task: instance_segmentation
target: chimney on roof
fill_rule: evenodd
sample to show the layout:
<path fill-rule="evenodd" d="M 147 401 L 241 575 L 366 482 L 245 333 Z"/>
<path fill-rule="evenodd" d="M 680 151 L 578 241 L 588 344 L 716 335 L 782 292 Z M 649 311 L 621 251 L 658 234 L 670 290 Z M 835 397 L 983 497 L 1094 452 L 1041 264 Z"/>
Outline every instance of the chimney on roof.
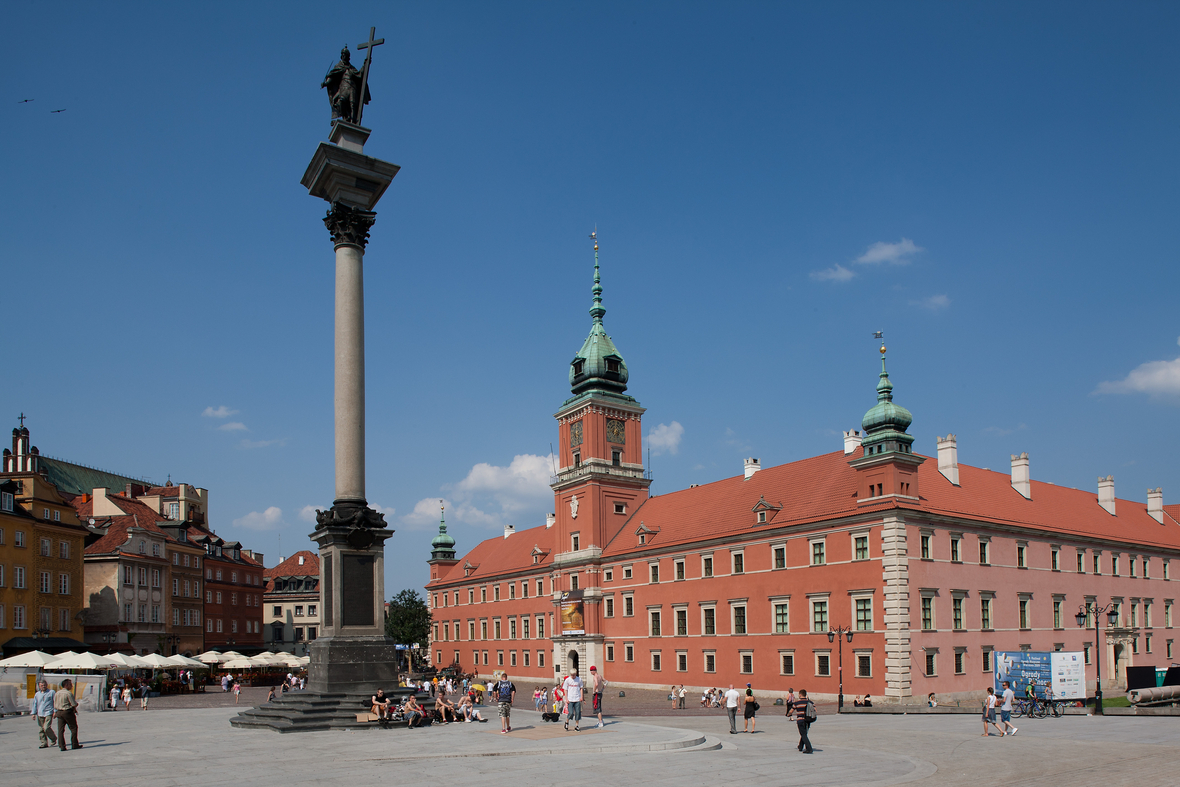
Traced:
<path fill-rule="evenodd" d="M 278 559 L 278 564 L 280 564 L 284 562 L 285 561 L 285 557 L 284 556 L 280 556 Z"/>
<path fill-rule="evenodd" d="M 1116 515 L 1114 480 L 1112 474 L 1105 477 L 1098 477 L 1098 502 L 1109 514 Z"/>
<path fill-rule="evenodd" d="M 92 514 L 96 517 L 119 516 L 125 515 L 125 512 L 114 503 L 107 496 L 109 490 L 105 488 L 94 488 L 92 491 L 94 499 L 92 509 Z"/>
<path fill-rule="evenodd" d="M 299 555 L 298 560 L 298 565 L 302 566 L 305 562 L 305 556 L 303 555 Z"/>
<path fill-rule="evenodd" d="M 760 459 L 756 458 L 746 458 L 744 464 L 744 478 L 747 480 L 760 470 Z"/>
<path fill-rule="evenodd" d="M 1148 514 L 1158 522 L 1163 524 L 1163 503 L 1162 488 L 1158 487 L 1154 489 L 1148 489 L 1147 500 L 1147 508 Z"/>
<path fill-rule="evenodd" d="M 944 438 L 940 436 L 936 437 L 937 446 L 938 468 L 939 472 L 953 484 L 959 486 L 959 472 L 957 454 L 957 439 L 955 435 L 949 434 Z"/>
<path fill-rule="evenodd" d="M 548 513 L 546 516 L 546 523 L 545 525 L 546 529 L 553 527 L 556 521 L 556 517 L 555 513 Z"/>
<path fill-rule="evenodd" d="M 844 450 L 844 454 L 847 455 L 852 453 L 861 446 L 863 437 L 858 430 L 843 431 Z"/>
<path fill-rule="evenodd" d="M 514 526 L 515 525 L 509 524 L 504 526 L 504 538 L 506 539 L 510 536 L 515 533 Z"/>
<path fill-rule="evenodd" d="M 1011 455 L 1011 483 L 1012 487 L 1027 499 L 1031 499 L 1031 486 L 1029 464 L 1029 457 L 1027 452 L 1023 452 L 1019 456 L 1015 455 Z"/>

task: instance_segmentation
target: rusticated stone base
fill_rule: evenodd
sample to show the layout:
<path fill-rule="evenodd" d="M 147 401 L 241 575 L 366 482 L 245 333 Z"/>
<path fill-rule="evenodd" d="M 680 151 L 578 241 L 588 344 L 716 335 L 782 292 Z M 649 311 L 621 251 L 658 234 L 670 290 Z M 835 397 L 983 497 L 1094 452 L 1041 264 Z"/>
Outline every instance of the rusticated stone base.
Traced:
<path fill-rule="evenodd" d="M 374 722 L 357 722 L 357 715 L 369 711 L 371 694 L 328 694 L 309 691 L 298 691 L 279 695 L 271 702 L 244 711 L 229 721 L 234 728 L 267 729 L 278 732 L 320 731 L 334 729 L 394 729 L 407 727 L 406 721 Z M 386 691 L 399 705 L 412 690 L 402 688 L 396 688 Z M 426 702 L 429 696 L 418 693 L 419 702 Z"/>

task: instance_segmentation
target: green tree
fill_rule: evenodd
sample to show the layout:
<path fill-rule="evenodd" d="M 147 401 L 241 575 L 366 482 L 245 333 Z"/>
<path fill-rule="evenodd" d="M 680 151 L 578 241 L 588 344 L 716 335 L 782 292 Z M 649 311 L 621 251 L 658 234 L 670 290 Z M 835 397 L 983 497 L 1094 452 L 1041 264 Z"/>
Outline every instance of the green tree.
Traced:
<path fill-rule="evenodd" d="M 432 622 L 432 616 L 424 598 L 414 588 L 401 591 L 390 600 L 385 629 L 386 635 L 397 643 L 411 645 L 418 643 L 424 648 L 428 647 L 429 636 Z"/>

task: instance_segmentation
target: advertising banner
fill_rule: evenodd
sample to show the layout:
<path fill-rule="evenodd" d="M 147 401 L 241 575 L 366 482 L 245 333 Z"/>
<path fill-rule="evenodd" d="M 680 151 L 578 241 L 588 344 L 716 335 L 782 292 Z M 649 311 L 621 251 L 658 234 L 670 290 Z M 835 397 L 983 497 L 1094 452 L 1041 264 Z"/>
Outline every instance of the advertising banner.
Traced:
<path fill-rule="evenodd" d="M 79 711 L 101 711 L 105 709 L 104 705 L 103 688 L 107 678 L 103 675 L 76 675 L 56 673 L 44 673 L 41 677 L 48 681 L 50 688 L 56 691 L 61 689 L 61 682 L 67 678 L 73 681 L 73 693 L 79 704 Z M 30 701 L 35 691 L 35 676 L 29 676 L 28 680 Z"/>
<path fill-rule="evenodd" d="M 585 634 L 583 590 L 564 591 L 561 595 L 561 635 L 581 635 Z"/>
<path fill-rule="evenodd" d="M 35 668 L 13 667 L 0 667 L 0 711 L 7 714 L 19 712 L 30 712 L 33 693 L 28 690 L 29 680 L 34 680 L 39 671 Z"/>
<path fill-rule="evenodd" d="M 1084 656 L 1082 652 L 1052 652 L 1052 685 L 1054 697 L 1060 699 L 1084 699 L 1086 695 L 1085 669 Z"/>
<path fill-rule="evenodd" d="M 1085 697 L 1085 667 L 1083 654 L 1079 652 L 1018 652 L 994 652 L 994 687 L 997 693 L 1002 692 L 1002 681 L 1007 680 L 1018 697 L 1023 696 L 1030 679 L 1036 679 L 1036 695 L 1042 699 L 1046 696 L 1045 687 L 1050 685 L 1055 699 L 1081 699 Z"/>

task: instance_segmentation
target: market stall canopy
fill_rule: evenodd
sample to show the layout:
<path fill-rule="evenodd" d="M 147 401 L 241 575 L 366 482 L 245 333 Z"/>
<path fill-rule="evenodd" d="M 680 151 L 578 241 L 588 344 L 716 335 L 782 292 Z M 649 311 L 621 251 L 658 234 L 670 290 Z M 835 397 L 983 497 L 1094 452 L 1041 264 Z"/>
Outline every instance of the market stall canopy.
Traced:
<path fill-rule="evenodd" d="M 117 665 L 106 656 L 101 656 L 91 653 L 82 653 L 60 657 L 56 660 L 45 665 L 45 670 L 62 669 L 88 669 L 103 670 L 110 669 Z"/>
<path fill-rule="evenodd" d="M 178 654 L 167 658 L 166 661 L 172 666 L 191 668 L 203 668 L 207 665 L 200 661 Z"/>
<path fill-rule="evenodd" d="M 220 667 L 227 669 L 249 669 L 258 666 L 249 659 L 243 658 L 237 658 L 222 663 Z"/>
<path fill-rule="evenodd" d="M 135 668 L 145 668 L 153 666 L 143 658 L 136 655 L 123 656 L 128 665 Z"/>
<path fill-rule="evenodd" d="M 288 659 L 297 658 L 292 654 L 285 651 L 274 654 L 274 655 L 282 659 Z"/>
<path fill-rule="evenodd" d="M 35 650 L 0 660 L 0 667 L 41 667 L 48 663 L 58 660 L 61 656 L 57 654 L 50 654 Z"/>
<path fill-rule="evenodd" d="M 269 666 L 278 666 L 282 664 L 283 660 L 278 658 L 273 655 L 268 655 L 260 654 L 260 655 L 252 657 L 248 659 L 254 666 L 260 666 L 264 667 Z"/>
<path fill-rule="evenodd" d="M 140 657 L 139 658 L 151 666 L 157 668 L 162 668 L 176 666 L 176 665 L 169 662 L 168 658 L 157 653 L 153 653 Z"/>
<path fill-rule="evenodd" d="M 118 666 L 125 667 L 135 666 L 129 661 L 127 656 L 117 653 L 104 654 L 104 658 L 108 659 L 114 664 Z"/>
<path fill-rule="evenodd" d="M 225 655 L 214 651 L 208 651 L 199 655 L 195 658 L 204 664 L 216 664 L 227 660 Z"/>

